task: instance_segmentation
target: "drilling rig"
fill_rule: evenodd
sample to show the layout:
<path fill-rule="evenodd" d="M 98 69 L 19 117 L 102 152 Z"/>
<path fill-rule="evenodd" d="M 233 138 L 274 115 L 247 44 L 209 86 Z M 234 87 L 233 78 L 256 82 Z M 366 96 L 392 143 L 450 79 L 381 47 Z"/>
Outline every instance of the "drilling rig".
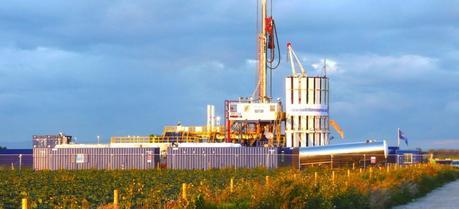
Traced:
<path fill-rule="evenodd" d="M 247 146 L 268 146 L 293 148 L 298 147 L 323 146 L 330 144 L 330 126 L 336 130 L 340 137 L 344 139 L 344 132 L 335 121 L 330 119 L 329 108 L 329 80 L 327 76 L 327 65 L 324 58 L 322 75 L 309 75 L 294 50 L 291 43 L 287 43 L 287 58 L 293 73 L 285 78 L 285 99 L 283 104 L 280 99 L 273 100 L 272 93 L 272 78 L 273 72 L 280 64 L 280 50 L 275 21 L 272 14 L 272 0 L 258 0 L 257 7 L 257 30 L 256 41 L 257 63 L 256 67 L 257 79 L 254 90 L 251 96 L 230 100 L 225 100 L 224 107 L 224 124 L 220 125 L 220 117 L 215 115 L 215 108 L 212 104 L 207 106 L 207 126 L 183 126 L 180 122 L 176 125 L 165 127 L 162 135 L 153 135 L 145 137 L 112 137 L 112 143 L 142 142 L 146 143 L 223 142 L 237 143 Z"/>
<path fill-rule="evenodd" d="M 241 97 L 236 100 L 225 100 L 225 137 L 227 142 L 236 142 L 248 145 L 258 145 L 279 146 L 283 144 L 283 138 L 281 134 L 281 125 L 285 117 L 280 99 L 272 101 L 272 71 L 277 68 L 280 62 L 280 53 L 277 34 L 276 25 L 272 15 L 272 2 L 268 7 L 267 0 L 260 0 L 260 10 L 258 18 L 257 33 L 257 81 L 254 92 L 251 97 Z M 268 84 L 270 91 L 267 95 Z"/>

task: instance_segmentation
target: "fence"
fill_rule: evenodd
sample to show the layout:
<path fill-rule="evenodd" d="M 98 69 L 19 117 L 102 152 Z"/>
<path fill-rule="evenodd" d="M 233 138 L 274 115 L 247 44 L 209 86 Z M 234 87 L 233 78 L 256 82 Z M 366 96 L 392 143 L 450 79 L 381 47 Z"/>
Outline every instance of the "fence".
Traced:
<path fill-rule="evenodd" d="M 0 167 L 5 168 L 17 169 L 26 168 L 32 168 L 33 164 L 33 155 L 31 154 L 0 154 Z"/>
<path fill-rule="evenodd" d="M 387 155 L 387 159 L 384 155 L 370 154 L 353 154 L 325 155 L 309 157 L 300 156 L 296 151 L 292 151 L 285 152 L 271 148 L 260 148 L 245 150 L 238 148 L 229 148 L 225 149 L 217 148 L 195 148 L 188 147 L 184 148 L 169 148 L 167 153 L 160 154 L 158 148 L 151 150 L 147 148 L 142 148 L 143 152 L 111 152 L 102 149 L 89 152 L 77 151 L 59 151 L 61 152 L 52 151 L 52 148 L 36 148 L 34 155 L 30 154 L 0 154 L 0 167 L 5 168 L 17 169 L 26 168 L 33 168 L 37 170 L 82 169 L 153 169 L 158 167 L 173 169 L 203 169 L 226 168 L 251 168 L 262 167 L 269 168 L 290 167 L 306 169 L 311 166 L 342 167 L 359 167 L 363 168 L 371 166 L 376 166 L 388 164 L 399 164 L 404 165 L 428 162 L 431 156 L 426 154 L 407 154 L 401 155 L 393 154 Z"/>
<path fill-rule="evenodd" d="M 174 169 L 201 169 L 224 168 L 255 168 L 260 167 L 271 168 L 275 168 L 279 167 L 278 148 L 256 147 L 171 147 L 167 149 L 167 168 Z"/>
<path fill-rule="evenodd" d="M 119 137 L 111 137 L 110 143 L 168 143 L 189 142 L 189 143 L 202 141 L 202 137 L 185 135 L 186 136 L 139 136 Z"/>
<path fill-rule="evenodd" d="M 36 170 L 55 170 L 66 169 L 70 170 L 91 169 L 152 169 L 156 167 L 159 162 L 159 148 L 155 147 L 118 148 L 87 148 L 84 147 L 80 148 L 34 148 L 33 153 L 33 168 Z"/>

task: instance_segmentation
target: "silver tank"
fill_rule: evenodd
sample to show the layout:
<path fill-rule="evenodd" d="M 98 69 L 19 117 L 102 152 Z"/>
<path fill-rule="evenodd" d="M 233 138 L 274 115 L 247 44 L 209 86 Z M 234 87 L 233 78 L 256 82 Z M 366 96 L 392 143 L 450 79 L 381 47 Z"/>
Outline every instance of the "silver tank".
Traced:
<path fill-rule="evenodd" d="M 352 166 L 352 165 L 364 167 L 369 165 L 373 165 L 385 163 L 388 153 L 388 148 L 385 140 L 381 141 L 369 141 L 356 143 L 336 144 L 324 146 L 304 147 L 299 148 L 300 166 L 317 165 L 346 166 Z"/>

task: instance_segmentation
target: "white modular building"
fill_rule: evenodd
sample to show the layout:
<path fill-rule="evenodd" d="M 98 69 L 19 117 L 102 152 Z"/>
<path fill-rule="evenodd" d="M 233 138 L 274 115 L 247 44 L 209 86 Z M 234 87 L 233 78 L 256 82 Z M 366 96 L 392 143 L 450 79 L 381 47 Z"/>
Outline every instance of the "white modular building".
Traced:
<path fill-rule="evenodd" d="M 285 86 L 286 92 L 286 98 L 285 102 L 286 108 L 286 124 L 285 131 L 286 147 L 302 147 L 321 146 L 329 144 L 329 79 L 325 76 L 317 76 L 295 75 L 286 78 Z"/>

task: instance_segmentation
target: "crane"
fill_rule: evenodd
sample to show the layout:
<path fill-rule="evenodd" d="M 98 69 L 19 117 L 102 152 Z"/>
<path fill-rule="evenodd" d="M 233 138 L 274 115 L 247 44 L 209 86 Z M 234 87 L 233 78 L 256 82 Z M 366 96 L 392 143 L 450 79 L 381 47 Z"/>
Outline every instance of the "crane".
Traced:
<path fill-rule="evenodd" d="M 307 76 L 307 75 L 303 66 L 299 60 L 296 54 L 293 49 L 291 42 L 287 43 L 287 48 L 288 52 L 287 53 L 288 59 L 290 62 L 291 67 L 292 71 L 292 75 L 294 76 L 298 75 L 297 74 L 295 66 L 295 62 L 296 60 L 296 64 L 300 67 L 301 71 L 301 75 L 303 76 Z"/>

